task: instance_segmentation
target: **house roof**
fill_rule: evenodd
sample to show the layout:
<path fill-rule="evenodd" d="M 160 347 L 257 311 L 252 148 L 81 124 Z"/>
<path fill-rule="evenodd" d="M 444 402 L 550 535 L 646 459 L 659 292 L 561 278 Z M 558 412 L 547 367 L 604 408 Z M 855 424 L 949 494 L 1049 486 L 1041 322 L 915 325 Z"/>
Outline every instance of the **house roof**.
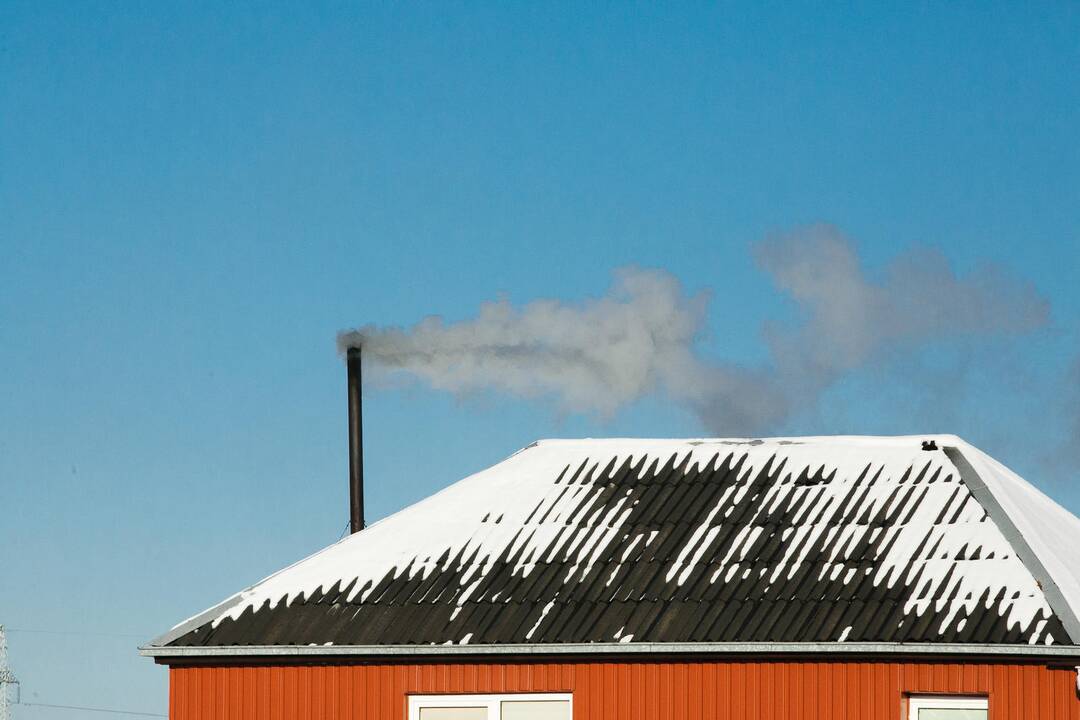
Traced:
<path fill-rule="evenodd" d="M 1080 637 L 1080 583 L 1074 549 L 1080 546 L 1080 521 L 1011 471 L 955 436 L 835 437 L 715 440 L 551 440 L 535 443 L 505 460 L 306 558 L 184 622 L 151 643 L 145 654 L 246 647 L 599 646 L 673 644 L 776 643 L 1076 646 Z"/>

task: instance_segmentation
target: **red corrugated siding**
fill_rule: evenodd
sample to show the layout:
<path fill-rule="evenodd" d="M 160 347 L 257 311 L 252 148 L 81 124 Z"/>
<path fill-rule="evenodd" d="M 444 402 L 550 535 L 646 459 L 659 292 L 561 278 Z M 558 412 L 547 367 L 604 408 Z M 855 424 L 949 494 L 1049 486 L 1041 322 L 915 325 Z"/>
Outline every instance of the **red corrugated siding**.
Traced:
<path fill-rule="evenodd" d="M 890 663 L 884 662 L 702 662 L 612 662 L 375 664 L 302 666 L 288 665 L 177 667 L 170 670 L 170 718 L 181 720 L 405 720 L 406 693 L 571 691 L 574 695 L 575 720 L 901 720 L 901 699 L 905 693 L 981 693 L 990 696 L 990 720 L 1080 720 L 1075 668 L 1029 664 Z"/>

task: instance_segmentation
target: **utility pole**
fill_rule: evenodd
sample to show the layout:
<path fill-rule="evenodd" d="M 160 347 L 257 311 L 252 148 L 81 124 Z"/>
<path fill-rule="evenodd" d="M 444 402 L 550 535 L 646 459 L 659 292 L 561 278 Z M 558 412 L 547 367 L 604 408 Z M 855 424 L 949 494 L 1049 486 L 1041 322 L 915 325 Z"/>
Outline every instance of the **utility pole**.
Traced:
<path fill-rule="evenodd" d="M 12 688 L 17 688 L 18 682 L 14 674 L 7 665 L 7 646 L 4 626 L 0 624 L 0 720 L 10 720 L 9 693 Z"/>

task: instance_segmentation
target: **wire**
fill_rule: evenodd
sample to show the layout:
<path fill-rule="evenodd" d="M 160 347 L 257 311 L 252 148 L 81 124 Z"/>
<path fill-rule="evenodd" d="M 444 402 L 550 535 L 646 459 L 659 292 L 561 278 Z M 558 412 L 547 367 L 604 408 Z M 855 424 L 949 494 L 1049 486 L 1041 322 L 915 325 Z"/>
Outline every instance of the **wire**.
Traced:
<path fill-rule="evenodd" d="M 68 631 L 35 629 L 31 629 L 4 627 L 7 632 L 57 635 L 78 636 L 114 637 L 135 638 L 142 639 L 146 636 L 126 633 L 98 632 L 86 631 Z"/>
<path fill-rule="evenodd" d="M 141 712 L 79 706 L 39 703 L 22 702 L 17 704 L 23 706 L 29 706 L 59 709 L 65 709 L 124 715 L 167 718 L 169 716 L 162 714 Z"/>

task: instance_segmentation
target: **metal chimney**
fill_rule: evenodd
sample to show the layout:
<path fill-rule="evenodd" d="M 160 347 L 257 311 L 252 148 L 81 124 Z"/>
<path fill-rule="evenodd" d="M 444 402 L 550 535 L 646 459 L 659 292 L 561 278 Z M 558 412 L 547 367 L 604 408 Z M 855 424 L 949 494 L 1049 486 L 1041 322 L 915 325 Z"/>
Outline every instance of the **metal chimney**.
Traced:
<path fill-rule="evenodd" d="M 364 513 L 363 455 L 362 432 L 361 363 L 361 347 L 350 347 L 346 352 L 347 370 L 348 417 L 349 454 L 350 533 L 356 533 L 365 527 Z"/>

